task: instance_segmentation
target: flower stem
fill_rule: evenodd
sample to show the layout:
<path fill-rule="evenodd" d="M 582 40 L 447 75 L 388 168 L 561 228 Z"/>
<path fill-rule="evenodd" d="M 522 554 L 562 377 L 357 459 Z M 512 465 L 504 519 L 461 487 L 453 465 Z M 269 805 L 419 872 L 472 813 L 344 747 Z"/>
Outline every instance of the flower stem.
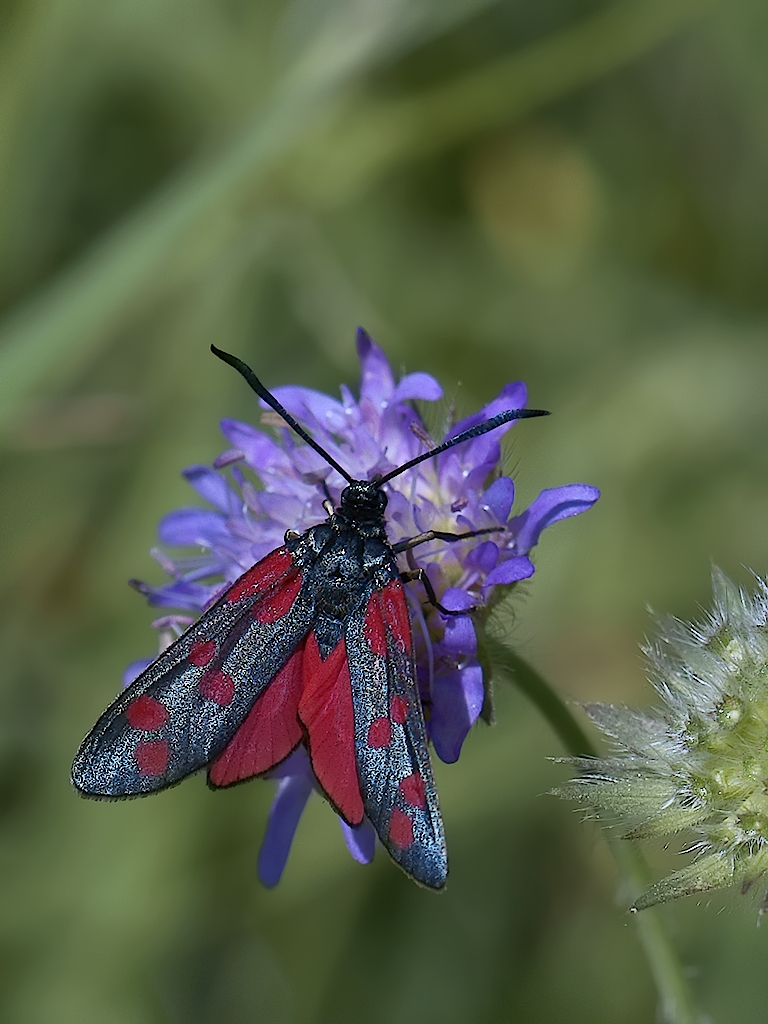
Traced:
<path fill-rule="evenodd" d="M 569 754 L 575 757 L 596 757 L 598 751 L 561 697 L 534 668 L 499 639 L 486 634 L 484 640 L 485 650 L 494 669 L 509 677 L 538 709 L 560 739 Z M 680 961 L 663 918 L 657 909 L 647 909 L 634 915 L 640 941 L 659 995 L 662 1020 L 667 1024 L 700 1024 L 704 1018 L 697 1010 Z M 650 882 L 650 871 L 643 855 L 636 843 L 607 836 L 607 840 L 618 866 L 622 880 L 620 896 L 631 904 Z"/>

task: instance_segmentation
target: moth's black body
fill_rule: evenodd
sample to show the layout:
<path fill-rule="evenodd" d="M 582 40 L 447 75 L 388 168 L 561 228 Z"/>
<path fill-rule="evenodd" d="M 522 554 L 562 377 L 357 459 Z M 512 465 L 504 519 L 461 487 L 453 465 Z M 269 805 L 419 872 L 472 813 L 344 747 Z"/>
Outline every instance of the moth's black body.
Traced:
<path fill-rule="evenodd" d="M 391 580 L 400 579 L 395 554 L 387 539 L 384 518 L 387 501 L 386 494 L 372 481 L 355 481 L 342 492 L 340 508 L 333 512 L 324 523 L 312 528 L 297 538 L 286 535 L 286 546 L 299 566 L 311 566 L 311 573 L 306 576 L 306 584 L 314 593 L 315 631 L 322 655 L 327 656 L 343 636 L 349 619 L 369 597 L 373 589 L 383 589 Z"/>

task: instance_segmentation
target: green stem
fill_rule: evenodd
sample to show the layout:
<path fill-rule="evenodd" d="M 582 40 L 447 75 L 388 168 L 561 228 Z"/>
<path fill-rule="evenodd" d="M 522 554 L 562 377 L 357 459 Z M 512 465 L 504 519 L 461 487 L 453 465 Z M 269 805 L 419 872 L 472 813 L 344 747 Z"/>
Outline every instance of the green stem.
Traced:
<path fill-rule="evenodd" d="M 484 639 L 486 652 L 493 667 L 511 678 L 517 686 L 535 705 L 560 739 L 568 753 L 575 757 L 597 757 L 599 752 L 561 697 L 532 666 L 497 638 L 487 635 Z M 634 915 L 640 941 L 660 998 L 662 1019 L 668 1024 L 700 1024 L 703 1018 L 697 1010 L 680 961 L 663 918 L 656 909 L 647 909 Z M 630 904 L 650 883 L 650 871 L 642 853 L 635 842 L 607 837 L 609 845 L 619 868 Z"/>

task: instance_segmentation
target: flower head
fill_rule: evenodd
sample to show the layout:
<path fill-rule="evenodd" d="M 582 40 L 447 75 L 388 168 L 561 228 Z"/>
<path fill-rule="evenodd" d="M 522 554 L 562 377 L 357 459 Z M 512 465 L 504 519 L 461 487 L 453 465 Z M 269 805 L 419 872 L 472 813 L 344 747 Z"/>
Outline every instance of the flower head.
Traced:
<path fill-rule="evenodd" d="M 337 504 L 346 481 L 271 411 L 262 415 L 262 424 L 275 428 L 273 435 L 232 419 L 220 424 L 230 447 L 210 467 L 198 465 L 185 470 L 184 476 L 209 506 L 178 509 L 161 520 L 158 537 L 163 545 L 196 548 L 194 556 L 169 556 L 163 549 L 152 552 L 171 581 L 158 587 L 139 585 L 151 604 L 200 613 L 257 561 L 282 544 L 286 530 L 302 532 L 325 519 L 324 499 Z M 402 568 L 424 568 L 439 602 L 447 609 L 491 608 L 501 590 L 535 573 L 529 555 L 546 526 L 590 508 L 600 494 L 595 488 L 579 484 L 544 490 L 528 509 L 513 517 L 514 482 L 499 473 L 501 435 L 513 426 L 509 423 L 430 459 L 387 483 L 387 534 L 392 544 L 431 530 L 455 533 L 493 528 L 493 533 L 450 544 L 436 540 L 402 554 Z M 274 389 L 275 398 L 353 478 L 366 480 L 385 474 L 434 446 L 412 401 L 434 402 L 443 396 L 439 383 L 426 373 L 412 373 L 396 382 L 384 353 L 362 329 L 357 333 L 361 375 L 359 400 L 343 385 L 340 400 L 305 387 L 288 386 Z M 478 660 L 475 624 L 469 615 L 445 616 L 430 603 L 420 583 L 409 594 L 414 627 L 418 681 L 430 738 L 441 760 L 456 762 L 466 735 L 479 716 L 484 700 L 483 672 Z M 280 877 L 301 811 L 316 782 L 305 750 L 301 747 L 270 775 L 280 781 L 259 863 L 260 874 L 265 884 L 275 884 Z M 526 406 L 526 386 L 516 383 L 505 386 L 498 397 L 473 416 L 453 425 L 450 437 L 502 411 Z M 343 826 L 348 846 L 357 860 L 369 861 L 373 854 L 373 829 L 366 823 L 356 830 Z M 165 615 L 158 623 L 166 638 L 176 619 Z"/>
<path fill-rule="evenodd" d="M 768 583 L 759 579 L 753 596 L 739 589 L 718 570 L 713 571 L 714 607 L 704 622 L 690 624 L 668 617 L 660 618 L 657 638 L 645 647 L 653 684 L 662 700 L 661 708 L 645 713 L 605 704 L 592 704 L 585 707 L 591 719 L 613 742 L 616 751 L 609 758 L 577 761 L 584 774 L 561 790 L 561 795 L 575 796 L 596 808 L 599 813 L 627 823 L 627 836 L 640 839 L 691 831 L 698 839 L 688 850 L 696 854 L 693 862 L 650 887 L 634 904 L 637 910 L 662 901 L 738 883 L 749 889 L 768 869 Z"/>

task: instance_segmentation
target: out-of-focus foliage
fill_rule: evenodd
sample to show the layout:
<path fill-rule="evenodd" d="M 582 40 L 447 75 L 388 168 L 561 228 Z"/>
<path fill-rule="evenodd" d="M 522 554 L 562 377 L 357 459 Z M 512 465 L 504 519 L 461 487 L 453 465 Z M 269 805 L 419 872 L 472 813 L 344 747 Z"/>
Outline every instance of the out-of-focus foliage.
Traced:
<path fill-rule="evenodd" d="M 0 303 L 0 412 L 3 494 L 0 730 L 1 1014 L 15 1024 L 239 1024 L 243 1022 L 638 1023 L 654 1020 L 655 996 L 632 924 L 614 904 L 615 872 L 598 833 L 543 793 L 564 779 L 557 740 L 518 693 L 499 690 L 497 727 L 476 729 L 458 765 L 438 769 L 453 871 L 444 897 L 417 890 L 381 856 L 366 870 L 348 859 L 333 814 L 314 800 L 278 891 L 260 889 L 253 868 L 272 788 L 259 782 L 214 796 L 197 779 L 154 799 L 123 804 L 86 804 L 69 790 L 68 765 L 82 735 L 117 689 L 124 664 L 152 651 L 151 613 L 123 581 L 160 576 L 148 555 L 159 515 L 192 499 L 178 471 L 219 452 L 218 417 L 257 418 L 257 407 L 240 380 L 210 357 L 209 342 L 244 356 L 270 385 L 292 381 L 331 391 L 354 380 L 353 328 L 363 322 L 402 368 L 438 374 L 460 414 L 474 410 L 508 379 L 527 379 L 533 403 L 556 414 L 517 430 L 509 464 L 521 466 L 521 500 L 567 479 L 598 484 L 605 496 L 590 516 L 560 525 L 541 547 L 527 598 L 517 601 L 510 640 L 571 697 L 638 704 L 650 698 L 635 647 L 647 627 L 644 604 L 691 618 L 708 599 L 710 558 L 740 582 L 768 569 L 768 346 L 768 69 L 768 8 L 755 0 L 497 0 L 15 0 L 0 9 Z M 730 1023 L 763 1019 L 768 992 L 765 933 L 754 929 L 754 907 L 734 896 L 666 910 L 706 1012 Z"/>

